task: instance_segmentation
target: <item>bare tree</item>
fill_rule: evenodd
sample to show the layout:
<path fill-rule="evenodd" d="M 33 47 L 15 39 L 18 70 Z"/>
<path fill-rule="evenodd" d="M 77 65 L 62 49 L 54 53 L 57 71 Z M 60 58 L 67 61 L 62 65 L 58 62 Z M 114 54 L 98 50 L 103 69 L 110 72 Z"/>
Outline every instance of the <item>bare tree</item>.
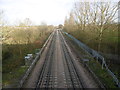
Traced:
<path fill-rule="evenodd" d="M 25 27 L 23 26 L 28 27 L 32 25 L 32 21 L 28 18 L 25 18 L 23 21 L 19 22 L 19 26 L 22 26 Z"/>
<path fill-rule="evenodd" d="M 68 19 L 66 15 L 64 22 L 64 30 L 67 30 L 68 24 Z"/>
<path fill-rule="evenodd" d="M 72 30 L 72 32 L 75 28 L 75 21 L 73 12 L 71 12 L 69 18 L 66 17 L 64 23 L 64 29 L 68 30 Z"/>
<path fill-rule="evenodd" d="M 9 33 L 12 32 L 8 29 L 7 25 L 7 21 L 5 20 L 5 16 L 4 11 L 0 9 L 0 38 L 2 43 L 4 43 L 4 41 L 8 39 L 10 37 Z"/>
<path fill-rule="evenodd" d="M 76 23 L 79 27 L 80 28 L 82 29 L 80 30 L 85 30 L 86 25 L 89 23 L 90 19 L 89 18 L 90 10 L 90 6 L 89 2 L 80 2 L 78 3 L 79 2 L 75 3 L 74 12 Z"/>
<path fill-rule="evenodd" d="M 112 3 L 112 4 L 109 2 L 99 2 L 101 3 L 97 3 L 97 7 L 95 8 L 98 8 L 98 12 L 96 13 L 97 15 L 96 19 L 97 17 L 97 21 L 93 21 L 96 25 L 96 27 L 98 31 L 99 44 L 98 45 L 98 51 L 100 51 L 102 40 L 104 38 L 102 38 L 104 31 L 108 29 L 111 25 L 109 24 L 112 24 L 118 17 L 115 16 L 117 12 L 118 8 L 117 4 Z M 92 19 L 92 16 L 91 17 Z"/>
<path fill-rule="evenodd" d="M 75 2 L 74 13 L 75 17 L 73 18 L 76 20 L 76 24 L 78 25 L 80 30 L 85 30 L 88 25 L 90 29 L 91 28 L 97 30 L 98 34 L 99 43 L 98 46 L 98 51 L 100 51 L 100 49 L 104 31 L 108 29 L 111 25 L 109 24 L 111 24 L 119 17 L 116 17 L 116 14 L 118 9 L 118 5 L 116 3 L 104 2 L 96 2 L 92 3 L 86 2 L 77 2 L 76 4 Z"/>

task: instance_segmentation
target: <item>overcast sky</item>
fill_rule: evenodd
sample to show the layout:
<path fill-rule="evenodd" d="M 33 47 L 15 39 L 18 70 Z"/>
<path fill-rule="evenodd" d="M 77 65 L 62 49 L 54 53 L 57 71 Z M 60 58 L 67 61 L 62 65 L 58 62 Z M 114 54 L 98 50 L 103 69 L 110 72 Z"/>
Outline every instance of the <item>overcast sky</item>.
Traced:
<path fill-rule="evenodd" d="M 73 6 L 75 1 L 81 1 L 79 0 L 0 0 L 0 10 L 1 8 L 4 12 L 6 20 L 11 24 L 15 24 L 16 23 L 20 20 L 22 21 L 23 20 L 26 18 L 30 18 L 34 23 L 39 25 L 40 24 L 42 23 L 40 22 L 45 22 L 49 25 L 53 24 L 54 25 L 63 24 L 64 22 L 65 17 L 66 15 L 67 17 L 70 12 Z M 102 1 L 100 0 L 85 0 L 88 1 Z M 114 0 L 113 1 L 117 2 L 120 0 Z M 111 1 L 109 0 L 102 0 L 105 1 Z"/>

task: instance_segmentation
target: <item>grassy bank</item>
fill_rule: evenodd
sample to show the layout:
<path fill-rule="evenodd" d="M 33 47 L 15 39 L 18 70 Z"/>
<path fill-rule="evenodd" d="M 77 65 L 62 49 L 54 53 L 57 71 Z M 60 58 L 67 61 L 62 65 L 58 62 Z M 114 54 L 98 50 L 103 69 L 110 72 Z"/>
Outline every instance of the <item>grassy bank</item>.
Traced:
<path fill-rule="evenodd" d="M 66 29 L 68 30 L 65 29 L 63 30 L 69 33 L 79 40 L 87 45 L 91 48 L 92 48 L 97 51 L 98 49 L 99 39 L 97 30 L 91 30 L 87 29 L 89 30 L 83 30 L 85 31 L 81 30 L 74 29 L 72 30 L 73 29 L 70 30 Z M 100 52 L 104 53 L 117 54 L 118 54 L 118 42 L 120 45 L 120 39 L 118 35 L 118 30 L 113 30 L 115 31 L 111 30 L 107 30 L 105 31 L 104 32 L 102 38 L 101 46 L 100 51 Z"/>
<path fill-rule="evenodd" d="M 13 33 L 9 33 L 10 38 L 8 38 L 3 42 L 2 49 L 2 77 L 3 75 L 2 80 L 3 78 L 2 83 L 3 87 L 17 87 L 19 83 L 18 83 L 20 79 L 21 79 L 25 72 L 28 68 L 28 66 L 25 66 L 25 62 L 24 58 L 27 54 L 31 53 L 35 58 L 35 55 L 36 49 L 40 49 L 43 45 L 48 37 L 52 31 L 52 28 L 48 28 L 48 26 L 40 26 L 38 27 L 30 27 L 27 29 L 16 29 L 16 28 L 11 32 Z M 12 30 L 9 28 L 7 28 L 7 30 Z M 28 37 L 25 36 L 29 35 L 28 36 Z"/>
<path fill-rule="evenodd" d="M 104 67 L 102 70 L 102 67 L 99 62 L 92 57 L 92 56 L 87 53 L 75 43 L 72 39 L 65 35 L 66 39 L 67 39 L 71 42 L 78 52 L 78 56 L 80 53 L 80 56 L 81 60 L 83 59 L 87 59 L 90 61 L 84 62 L 85 61 L 79 61 L 83 63 L 83 64 L 87 64 L 90 69 L 91 70 L 92 70 L 102 83 L 106 88 L 117 88 L 117 85 L 116 87 L 115 83 L 112 78 L 108 73 Z M 119 72 L 118 70 L 117 72 Z"/>
<path fill-rule="evenodd" d="M 120 65 L 119 58 L 117 57 L 115 57 L 119 59 L 118 60 L 110 59 L 107 58 L 104 54 L 104 53 L 107 54 L 116 55 L 120 56 L 119 54 L 119 50 L 120 38 L 118 32 L 119 34 L 119 31 L 116 25 L 116 28 L 112 29 L 113 28 L 109 28 L 109 29 L 104 31 L 102 38 L 101 47 L 99 52 L 103 53 L 106 62 L 111 71 L 114 72 L 114 73 L 118 78 L 120 81 L 120 69 L 119 71 Z M 97 30 L 92 30 L 88 29 L 84 30 L 85 31 L 79 29 L 79 30 L 75 28 L 68 29 L 66 28 L 63 30 L 67 32 L 85 44 L 89 47 L 97 51 L 98 50 L 98 46 L 99 42 L 98 34 Z M 115 25 L 112 26 L 115 27 Z"/>

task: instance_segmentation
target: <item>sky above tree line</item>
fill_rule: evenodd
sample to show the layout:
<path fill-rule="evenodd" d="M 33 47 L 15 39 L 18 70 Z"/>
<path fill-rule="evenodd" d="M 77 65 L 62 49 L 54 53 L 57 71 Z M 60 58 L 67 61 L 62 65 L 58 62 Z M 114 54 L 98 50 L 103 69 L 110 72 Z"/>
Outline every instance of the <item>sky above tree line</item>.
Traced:
<path fill-rule="evenodd" d="M 7 21 L 9 25 L 14 25 L 20 22 L 21 20 L 22 22 L 25 18 L 29 18 L 34 24 L 39 25 L 42 23 L 40 22 L 45 22 L 49 25 L 56 25 L 63 24 L 64 22 L 65 17 L 69 15 L 70 12 L 73 7 L 75 2 L 79 2 L 80 0 L 0 0 L 0 9 L 4 11 L 4 17 L 6 21 Z M 82 1 L 90 1 L 88 2 L 102 1 L 107 2 L 112 0 L 81 0 Z M 111 1 L 113 2 L 117 2 L 120 0 L 113 0 Z"/>

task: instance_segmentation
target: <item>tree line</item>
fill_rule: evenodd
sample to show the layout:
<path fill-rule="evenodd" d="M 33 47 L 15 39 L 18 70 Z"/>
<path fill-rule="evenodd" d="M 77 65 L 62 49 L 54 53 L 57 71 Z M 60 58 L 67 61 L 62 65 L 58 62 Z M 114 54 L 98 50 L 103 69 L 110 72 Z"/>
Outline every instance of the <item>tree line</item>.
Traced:
<path fill-rule="evenodd" d="M 91 40 L 97 40 L 98 44 L 97 42 L 97 50 L 100 51 L 101 51 L 102 44 L 105 38 L 105 34 L 109 33 L 110 30 L 114 32 L 117 32 L 118 30 L 118 9 L 119 11 L 118 3 L 112 2 L 113 3 L 109 2 L 76 2 L 74 5 L 74 6 L 69 16 L 70 17 L 66 17 L 64 23 L 64 30 L 66 30 L 68 32 L 76 32 L 76 30 L 79 34 L 80 32 L 82 33 L 78 35 L 80 35 L 86 32 L 92 33 L 91 37 L 88 37 L 89 39 L 91 38 Z M 87 37 L 87 36 L 88 35 L 84 36 L 85 37 Z M 88 33 L 86 34 L 90 35 Z M 95 36 L 92 36 L 93 35 Z"/>

